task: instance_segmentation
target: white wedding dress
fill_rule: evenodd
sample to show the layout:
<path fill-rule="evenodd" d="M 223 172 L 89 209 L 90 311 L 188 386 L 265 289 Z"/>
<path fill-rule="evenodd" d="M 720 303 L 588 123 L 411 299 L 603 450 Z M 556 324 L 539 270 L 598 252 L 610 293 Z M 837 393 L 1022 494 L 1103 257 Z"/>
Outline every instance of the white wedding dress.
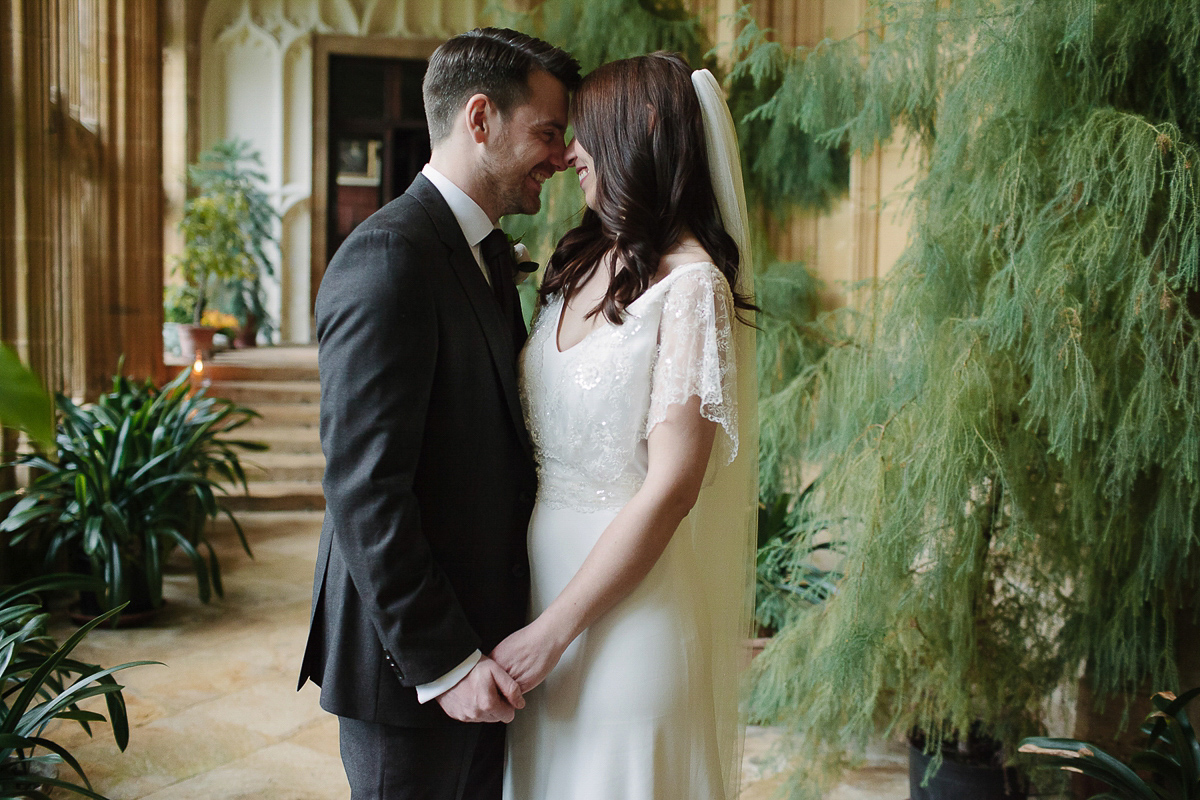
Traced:
<path fill-rule="evenodd" d="M 538 498 L 529 529 L 532 588 L 531 619 L 547 607 L 568 583 L 610 521 L 639 488 L 647 472 L 647 433 L 665 417 L 667 406 L 700 397 L 703 415 L 719 424 L 707 480 L 735 457 L 738 447 L 733 301 L 726 279 L 714 265 L 704 262 L 679 266 L 629 305 L 623 325 L 603 324 L 575 346 L 560 352 L 556 341 L 564 301 L 554 296 L 541 310 L 520 360 L 522 402 L 539 464 Z M 730 749 L 719 742 L 721 692 L 732 694 L 730 686 L 714 694 L 709 630 L 709 570 L 693 533 L 703 501 L 677 531 L 659 561 L 636 589 L 574 641 L 542 685 L 526 694 L 527 704 L 509 727 L 505 800 L 728 800 Z"/>

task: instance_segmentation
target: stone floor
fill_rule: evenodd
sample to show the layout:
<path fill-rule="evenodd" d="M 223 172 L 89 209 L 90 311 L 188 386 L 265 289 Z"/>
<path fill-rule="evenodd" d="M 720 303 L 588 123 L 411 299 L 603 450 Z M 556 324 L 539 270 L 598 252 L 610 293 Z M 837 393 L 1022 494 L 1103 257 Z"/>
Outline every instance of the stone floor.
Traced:
<path fill-rule="evenodd" d="M 178 564 L 167 580 L 168 605 L 150 626 L 134 630 L 96 630 L 76 652 L 78 657 L 108 666 L 139 658 L 164 662 L 121 672 L 132 730 L 127 751 L 118 752 L 105 726 L 90 740 L 76 725 L 66 726 L 50 734 L 77 755 L 97 790 L 115 800 L 189 800 L 261 798 L 272 800 L 332 800 L 350 796 L 338 756 L 336 722 L 319 708 L 313 686 L 296 693 L 295 677 L 307 627 L 312 571 L 322 512 L 261 512 L 242 515 L 255 559 L 245 556 L 227 525 L 212 533 L 223 566 L 225 597 L 206 606 L 198 602 L 185 564 Z M 904 765 L 895 752 L 885 748 L 828 797 L 832 800 L 900 800 L 908 796 Z M 788 757 L 778 751 L 776 730 L 754 728 L 748 731 L 742 800 L 769 800 L 780 787 Z M 64 623 L 55 631 L 60 640 L 72 630 Z"/>

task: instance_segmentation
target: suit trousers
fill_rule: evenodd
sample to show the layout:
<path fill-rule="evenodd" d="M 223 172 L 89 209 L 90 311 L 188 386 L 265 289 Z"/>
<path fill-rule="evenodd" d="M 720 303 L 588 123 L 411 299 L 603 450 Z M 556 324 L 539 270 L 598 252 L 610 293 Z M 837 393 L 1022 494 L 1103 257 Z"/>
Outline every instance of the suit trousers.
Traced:
<path fill-rule="evenodd" d="M 458 723 L 448 727 L 424 728 L 394 726 L 339 716 L 341 758 L 351 787 L 351 800 L 500 800 L 502 795 L 505 727 L 504 723 L 482 724 Z"/>

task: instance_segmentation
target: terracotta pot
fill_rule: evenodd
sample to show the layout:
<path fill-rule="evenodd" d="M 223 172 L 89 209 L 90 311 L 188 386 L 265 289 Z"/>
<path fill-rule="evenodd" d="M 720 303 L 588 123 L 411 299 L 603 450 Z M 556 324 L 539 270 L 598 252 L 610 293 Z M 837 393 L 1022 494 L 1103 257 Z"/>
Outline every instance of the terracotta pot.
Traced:
<path fill-rule="evenodd" d="M 243 349 L 256 347 L 257 343 L 258 321 L 255 315 L 251 314 L 247 314 L 247 318 L 245 324 L 240 327 L 232 342 L 234 349 Z"/>
<path fill-rule="evenodd" d="M 213 339 L 216 329 L 210 327 L 187 324 L 178 324 L 178 330 L 180 347 L 182 355 L 190 359 L 198 352 L 202 358 L 207 359 L 211 358 L 213 354 Z"/>

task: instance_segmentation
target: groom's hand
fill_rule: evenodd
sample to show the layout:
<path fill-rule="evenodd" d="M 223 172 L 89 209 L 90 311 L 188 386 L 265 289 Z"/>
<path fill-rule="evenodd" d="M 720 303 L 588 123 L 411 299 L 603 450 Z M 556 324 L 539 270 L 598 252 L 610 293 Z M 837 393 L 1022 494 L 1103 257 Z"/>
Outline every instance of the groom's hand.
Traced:
<path fill-rule="evenodd" d="M 524 707 L 524 700 L 518 684 L 494 660 L 483 656 L 475 666 L 459 683 L 436 698 L 443 710 L 453 719 L 470 723 L 512 722 L 516 710 Z"/>

